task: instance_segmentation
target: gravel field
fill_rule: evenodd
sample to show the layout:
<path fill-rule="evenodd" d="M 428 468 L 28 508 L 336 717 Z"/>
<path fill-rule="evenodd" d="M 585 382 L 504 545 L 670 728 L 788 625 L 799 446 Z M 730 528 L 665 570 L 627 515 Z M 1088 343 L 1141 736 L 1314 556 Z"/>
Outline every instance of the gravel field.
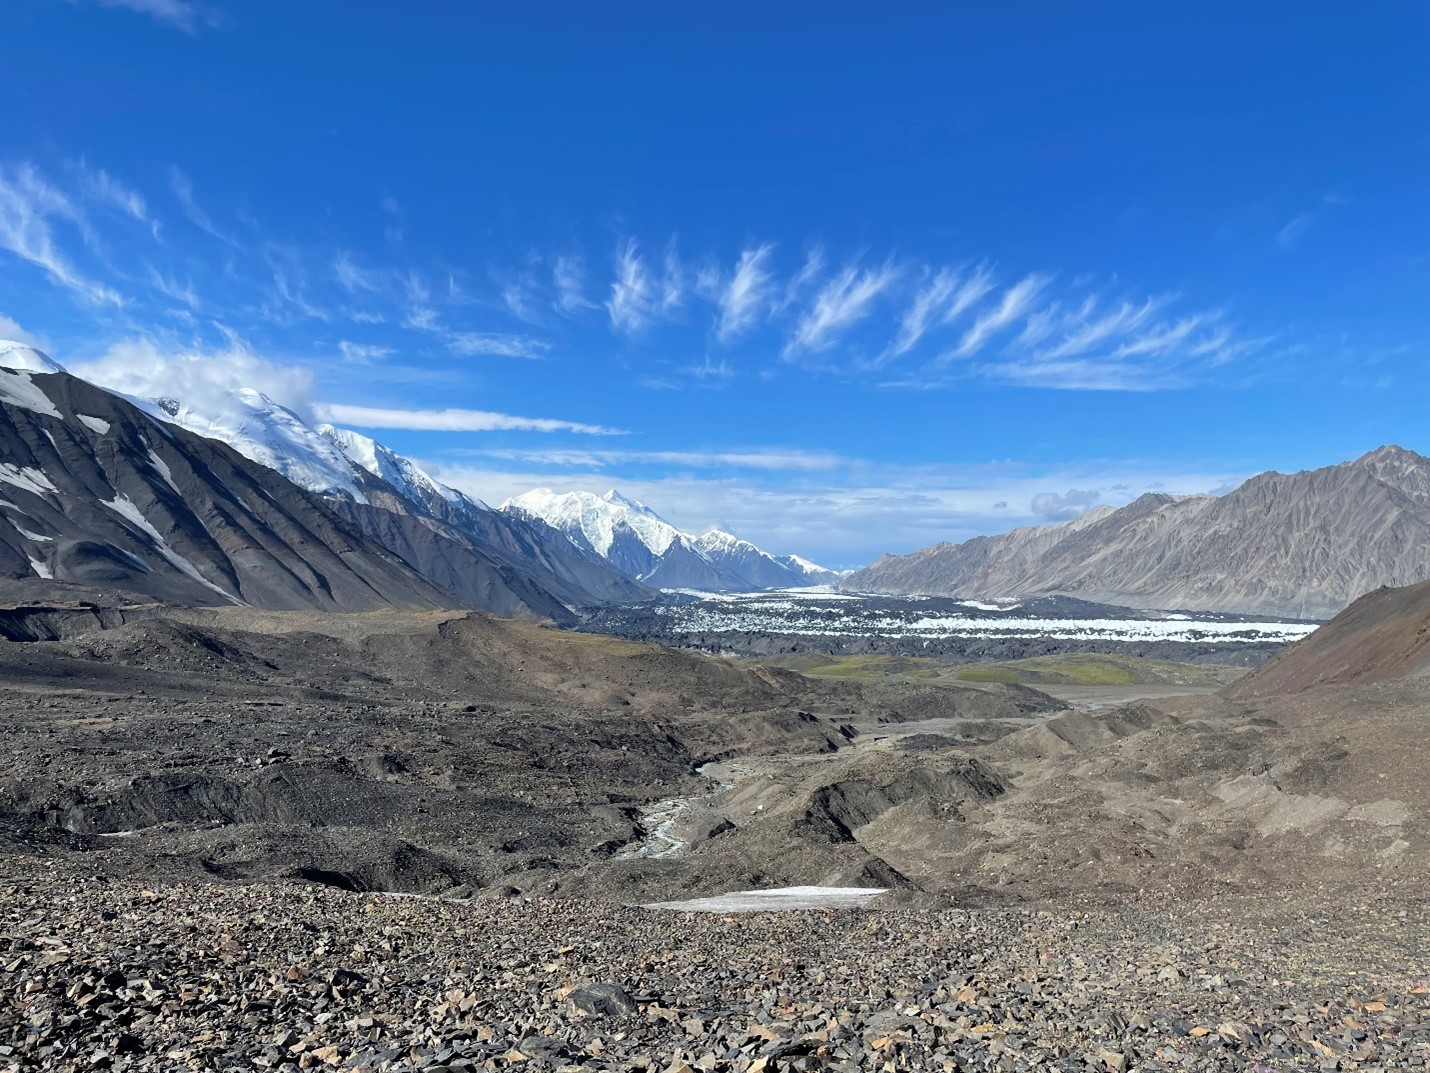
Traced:
<path fill-rule="evenodd" d="M 596 902 L 494 897 L 470 904 L 354 893 L 309 886 L 159 885 L 89 878 L 48 861 L 10 859 L 0 883 L 0 1069 L 671 1070 L 1248 1070 L 1406 1070 L 1430 1065 L 1430 988 L 1426 980 L 1430 908 L 1417 884 L 1353 894 L 1313 891 L 1291 902 L 1232 894 L 1199 902 L 1151 902 L 1110 909 L 937 910 L 899 907 L 727 915 L 675 913 Z"/>

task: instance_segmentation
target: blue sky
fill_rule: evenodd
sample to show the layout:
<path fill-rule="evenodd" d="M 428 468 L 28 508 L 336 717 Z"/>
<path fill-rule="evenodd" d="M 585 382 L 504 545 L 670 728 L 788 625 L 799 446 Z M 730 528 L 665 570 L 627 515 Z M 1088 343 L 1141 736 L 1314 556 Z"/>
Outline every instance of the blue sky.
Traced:
<path fill-rule="evenodd" d="M 720 524 L 768 546 L 841 565 L 1128 499 L 1147 490 L 1209 492 L 1264 468 L 1295 469 L 1337 462 L 1389 441 L 1430 452 L 1425 426 L 1430 265 L 1430 15 L 1423 4 L 668 4 L 269 3 L 264 0 L 10 0 L 0 12 L 0 333 L 35 339 L 70 368 L 136 390 L 252 384 L 305 413 L 360 427 L 490 501 L 536 486 L 627 490 L 688 529 Z"/>

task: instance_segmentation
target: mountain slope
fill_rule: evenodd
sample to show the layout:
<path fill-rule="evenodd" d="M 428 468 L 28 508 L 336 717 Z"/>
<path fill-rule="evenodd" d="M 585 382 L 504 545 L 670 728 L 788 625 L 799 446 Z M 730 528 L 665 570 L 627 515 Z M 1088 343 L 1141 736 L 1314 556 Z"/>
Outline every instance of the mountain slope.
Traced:
<path fill-rule="evenodd" d="M 0 570 L 139 591 L 177 602 L 239 601 L 275 608 L 298 607 L 467 606 L 507 616 L 532 615 L 570 624 L 577 608 L 602 602 L 642 600 L 650 593 L 548 527 L 503 515 L 431 478 L 412 462 L 353 432 L 313 429 L 292 411 L 249 389 L 214 395 L 198 406 L 173 398 L 149 400 L 116 395 L 70 376 L 49 358 L 22 344 L 0 343 L 0 364 L 12 367 L 0 382 L 0 400 L 39 418 L 73 426 L 70 434 L 98 439 L 134 433 L 116 450 L 113 443 L 91 445 L 111 463 L 101 482 L 87 472 L 80 481 L 92 489 L 130 480 L 125 465 L 164 485 L 156 495 L 180 500 L 155 521 L 149 493 L 99 500 L 105 511 L 66 502 L 70 527 L 51 522 L 78 543 L 79 552 L 35 520 L 47 514 L 42 504 L 8 503 L 15 514 L 11 553 Z M 148 457 L 149 444 L 162 441 L 184 443 L 205 456 L 225 442 L 268 501 L 304 503 L 306 526 L 342 534 L 329 542 L 342 560 L 358 546 L 371 556 L 347 564 L 305 560 L 310 537 L 277 557 L 302 577 L 270 589 L 251 577 L 238 586 L 211 553 L 178 551 L 168 538 L 192 544 L 199 529 L 224 528 L 230 509 L 212 519 L 208 496 L 235 492 L 232 480 L 210 489 L 214 472 Z M 33 494 L 68 495 L 60 473 L 71 473 L 79 458 L 37 456 L 16 438 L 0 445 L 0 482 Z M 256 549 L 243 546 L 258 536 L 241 527 L 225 533 L 227 556 L 236 563 L 265 561 Z M 144 535 L 136 547 L 112 530 L 116 516 Z M 85 396 L 84 410 L 68 412 L 56 392 Z M 374 593 L 350 583 L 374 570 Z M 65 443 L 64 435 L 43 427 L 45 445 Z M 149 566 L 155 551 L 167 567 L 156 574 Z M 404 578 L 384 577 L 396 569 Z"/>
<path fill-rule="evenodd" d="M 1430 578 L 1430 460 L 1397 447 L 1384 447 L 1351 462 L 1297 474 L 1263 473 L 1221 497 L 1147 495 L 1118 510 L 1094 512 L 1070 523 L 938 546 L 907 556 L 886 556 L 848 578 L 845 586 L 865 591 L 1000 598 L 1059 593 L 1095 601 L 1133 606 L 1211 610 L 1317 618 L 1334 615 L 1359 595 L 1381 585 L 1406 585 Z"/>
<path fill-rule="evenodd" d="M 1308 637 L 1278 654 L 1255 671 L 1223 692 L 1230 697 L 1247 698 L 1296 693 L 1320 686 L 1373 683 L 1408 677 L 1422 677 L 1430 672 L 1430 581 L 1402 588 L 1383 588 L 1367 594 Z"/>
<path fill-rule="evenodd" d="M 597 556 L 583 549 L 563 533 L 537 520 L 494 511 L 481 501 L 438 482 L 409 459 L 359 433 L 324 425 L 315 430 L 356 466 L 359 497 L 333 506 L 371 537 L 400 554 L 423 573 L 482 608 L 509 615 L 487 601 L 492 579 L 473 575 L 458 547 L 510 576 L 507 588 L 513 593 L 536 586 L 541 598 L 524 598 L 532 610 L 565 622 L 573 609 L 606 602 L 625 603 L 646 600 L 651 593 Z"/>
<path fill-rule="evenodd" d="M 220 443 L 160 423 L 129 402 L 65 373 L 0 369 L 0 575 L 18 578 L 32 576 L 125 590 L 169 601 L 198 604 L 248 603 L 274 609 L 366 610 L 380 607 L 437 608 L 460 605 L 400 559 L 333 516 L 316 497 Z M 0 359 L 20 364 L 13 348 Z"/>
<path fill-rule="evenodd" d="M 557 493 L 549 489 L 537 489 L 505 501 L 500 509 L 505 513 L 542 522 L 566 534 L 582 548 L 610 563 L 627 576 L 654 587 L 733 591 L 828 584 L 839 576 L 797 556 L 774 557 L 751 543 L 715 529 L 697 538 L 679 530 L 646 506 L 613 490 L 601 496 L 586 492 Z"/>

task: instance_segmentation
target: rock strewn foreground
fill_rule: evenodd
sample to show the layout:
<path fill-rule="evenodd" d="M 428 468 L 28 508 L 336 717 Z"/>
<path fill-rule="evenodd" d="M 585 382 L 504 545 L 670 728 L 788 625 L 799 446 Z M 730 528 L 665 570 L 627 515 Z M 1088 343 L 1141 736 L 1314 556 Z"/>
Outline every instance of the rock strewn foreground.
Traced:
<path fill-rule="evenodd" d="M 0 884 L 0 1070 L 62 1069 L 664 1070 L 1154 1070 L 1423 1069 L 1430 1063 L 1430 988 L 1424 978 L 1430 908 L 1418 892 L 1349 900 L 1324 896 L 1296 909 L 1239 895 L 1190 906 L 1162 905 L 1098 911 L 884 909 L 728 916 L 684 915 L 579 901 L 503 900 L 455 904 L 296 886 L 143 885 L 78 878 L 37 861 L 14 861 Z"/>

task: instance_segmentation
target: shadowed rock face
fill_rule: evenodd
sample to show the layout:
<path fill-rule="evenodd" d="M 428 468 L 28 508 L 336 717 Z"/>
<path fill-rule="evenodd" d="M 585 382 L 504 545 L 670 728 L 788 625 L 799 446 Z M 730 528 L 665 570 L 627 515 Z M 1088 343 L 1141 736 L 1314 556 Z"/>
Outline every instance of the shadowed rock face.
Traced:
<path fill-rule="evenodd" d="M 1295 474 L 1263 473 L 1222 497 L 1147 495 L 1116 511 L 1102 508 L 1068 523 L 932 547 L 906 556 L 886 556 L 846 580 L 846 587 L 860 591 L 994 598 L 1060 593 L 1113 604 L 1320 618 L 1334 615 L 1360 595 L 1382 585 L 1408 585 L 1430 578 L 1430 459 L 1389 445 L 1349 463 Z"/>
<path fill-rule="evenodd" d="M 363 610 L 378 607 L 435 608 L 459 606 L 460 601 L 423 578 L 405 562 L 332 514 L 319 499 L 219 443 L 155 421 L 128 402 L 67 374 L 30 374 L 0 370 L 10 389 L 0 407 L 0 500 L 0 577 L 45 577 L 193 605 L 245 603 L 277 609 Z M 49 405 L 19 405 L 21 379 Z"/>
<path fill-rule="evenodd" d="M 641 600 L 647 591 L 581 551 L 555 530 L 471 505 L 413 499 L 365 470 L 356 474 L 369 503 L 311 493 L 224 445 L 151 417 L 126 400 L 64 373 L 0 370 L 0 576 L 44 578 L 189 604 L 245 603 L 272 609 L 476 608 L 506 616 L 533 616 L 573 623 L 575 609 L 595 602 Z"/>

